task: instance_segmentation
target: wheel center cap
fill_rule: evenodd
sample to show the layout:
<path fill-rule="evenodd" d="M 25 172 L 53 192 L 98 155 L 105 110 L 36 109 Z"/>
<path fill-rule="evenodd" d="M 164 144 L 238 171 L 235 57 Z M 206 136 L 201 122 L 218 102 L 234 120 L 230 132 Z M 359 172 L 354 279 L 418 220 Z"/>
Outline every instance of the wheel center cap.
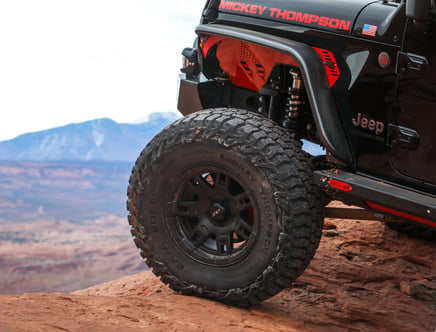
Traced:
<path fill-rule="evenodd" d="M 209 214 L 212 219 L 217 222 L 222 222 L 226 220 L 227 216 L 227 209 L 221 204 L 219 203 L 215 203 L 211 205 L 210 209 Z"/>

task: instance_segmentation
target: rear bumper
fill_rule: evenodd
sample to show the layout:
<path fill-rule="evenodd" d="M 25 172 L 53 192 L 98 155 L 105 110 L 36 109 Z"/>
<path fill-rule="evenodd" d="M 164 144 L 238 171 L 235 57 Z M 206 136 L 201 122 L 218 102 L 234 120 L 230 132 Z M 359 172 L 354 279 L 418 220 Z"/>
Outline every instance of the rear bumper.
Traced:
<path fill-rule="evenodd" d="M 391 184 L 387 183 L 358 174 L 336 170 L 319 170 L 314 172 L 315 180 L 320 189 L 336 199 L 365 208 L 377 211 L 400 218 L 432 227 L 436 227 L 436 197 L 410 190 Z"/>

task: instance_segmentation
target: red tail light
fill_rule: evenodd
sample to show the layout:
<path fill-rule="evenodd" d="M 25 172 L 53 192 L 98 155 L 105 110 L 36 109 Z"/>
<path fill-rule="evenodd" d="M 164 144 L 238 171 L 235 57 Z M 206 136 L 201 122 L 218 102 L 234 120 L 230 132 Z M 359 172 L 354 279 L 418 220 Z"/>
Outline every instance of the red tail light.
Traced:
<path fill-rule="evenodd" d="M 330 186 L 334 188 L 342 191 L 346 191 L 347 192 L 352 191 L 352 186 L 346 183 L 332 179 L 328 182 Z"/>

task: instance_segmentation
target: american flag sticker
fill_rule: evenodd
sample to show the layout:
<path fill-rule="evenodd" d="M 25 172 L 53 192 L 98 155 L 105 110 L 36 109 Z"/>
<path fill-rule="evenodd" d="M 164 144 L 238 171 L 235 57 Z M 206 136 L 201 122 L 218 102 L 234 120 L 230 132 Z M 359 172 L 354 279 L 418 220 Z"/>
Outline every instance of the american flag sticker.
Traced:
<path fill-rule="evenodd" d="M 376 34 L 377 30 L 377 26 L 368 24 L 366 24 L 363 26 L 362 35 L 365 35 L 374 37 Z"/>

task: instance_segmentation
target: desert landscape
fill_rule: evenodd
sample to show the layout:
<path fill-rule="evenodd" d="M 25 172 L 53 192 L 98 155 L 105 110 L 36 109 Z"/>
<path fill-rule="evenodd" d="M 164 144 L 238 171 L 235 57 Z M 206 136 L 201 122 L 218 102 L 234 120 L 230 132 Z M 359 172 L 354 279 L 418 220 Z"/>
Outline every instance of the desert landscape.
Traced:
<path fill-rule="evenodd" d="M 0 218 L 2 225 L 20 223 L 31 224 L 41 221 L 64 221 L 75 223 L 97 219 L 103 216 L 114 215 L 121 217 L 125 217 L 126 186 L 132 166 L 132 162 L 109 161 L 47 161 L 43 162 L 29 161 L 0 161 Z"/>
<path fill-rule="evenodd" d="M 240 309 L 203 299 L 183 296 L 172 291 L 148 270 L 132 240 L 125 212 L 125 191 L 131 167 L 131 163 L 90 161 L 82 162 L 45 162 L 3 161 L 0 167 L 0 331 L 213 331 L 217 330 L 236 331 L 398 331 L 435 332 L 436 325 L 436 242 L 415 239 L 387 228 L 379 221 L 361 221 L 334 219 L 326 219 L 321 244 L 314 259 L 301 277 L 289 288 L 261 304 L 247 309 Z"/>
<path fill-rule="evenodd" d="M 131 239 L 126 219 L 114 216 L 109 216 L 98 219 L 74 223 L 62 221 L 39 221 L 27 224 L 2 221 L 0 237 L 0 294 L 20 294 L 26 292 L 56 291 L 69 292 L 138 272 L 146 269 Z"/>
<path fill-rule="evenodd" d="M 380 221 L 355 221 L 335 219 L 327 219 L 321 244 L 313 261 L 303 275 L 288 289 L 259 305 L 246 309 L 240 309 L 203 299 L 183 296 L 173 292 L 163 284 L 149 270 L 74 292 L 41 292 L 16 295 L 0 295 L 0 331 L 9 331 L 214 331 L 218 330 L 235 331 L 375 331 L 434 332 L 436 328 L 436 256 L 435 243 L 411 238 L 384 227 Z M 93 256 L 97 249 L 111 247 L 108 233 L 105 241 L 98 242 L 91 250 L 91 243 L 97 238 L 89 235 L 89 244 L 76 253 L 83 258 L 90 257 L 110 278 L 127 267 L 134 270 L 142 264 L 141 258 L 131 255 L 127 244 L 113 232 L 113 251 Z M 82 263 L 77 263 L 75 272 L 87 273 L 92 271 L 91 262 L 81 259 Z M 29 273 L 40 280 L 45 278 L 42 270 L 36 273 L 30 269 Z M 61 258 L 63 250 L 55 250 Z M 118 222 L 115 217 L 112 222 Z"/>
<path fill-rule="evenodd" d="M 144 270 L 145 266 L 132 243 L 130 232 L 125 215 L 125 189 L 131 167 L 131 163 L 119 162 L 50 162 L 4 161 L 0 163 L 0 294 L 20 294 L 25 292 L 48 291 L 68 292 L 83 288 Z"/>

